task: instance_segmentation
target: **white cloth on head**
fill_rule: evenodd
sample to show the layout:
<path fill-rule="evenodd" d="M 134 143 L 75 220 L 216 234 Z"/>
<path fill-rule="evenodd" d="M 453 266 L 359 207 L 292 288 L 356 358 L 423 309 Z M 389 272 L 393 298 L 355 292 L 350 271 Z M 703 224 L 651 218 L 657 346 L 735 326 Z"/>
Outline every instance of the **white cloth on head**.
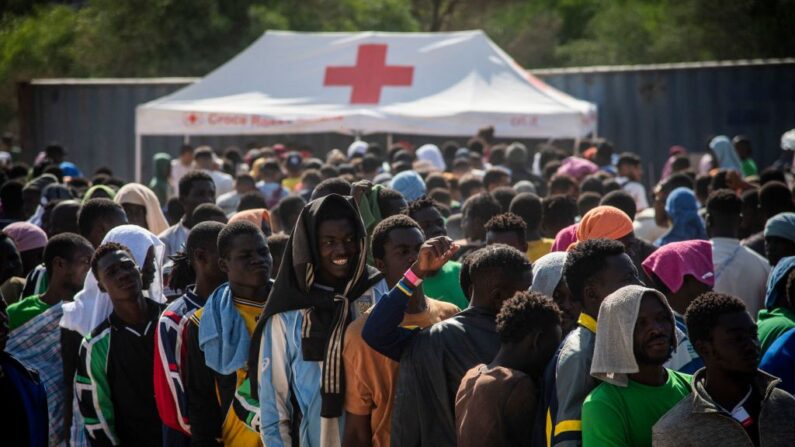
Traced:
<path fill-rule="evenodd" d="M 533 281 L 529 291 L 536 292 L 552 297 L 563 275 L 563 269 L 567 256 L 567 252 L 551 252 L 536 260 L 532 266 Z"/>
<path fill-rule="evenodd" d="M 417 159 L 421 161 L 425 161 L 430 163 L 437 169 L 444 172 L 446 168 L 446 163 L 442 154 L 438 147 L 433 144 L 425 144 L 419 148 L 416 152 Z"/>
<path fill-rule="evenodd" d="M 84 336 L 88 334 L 111 314 L 113 309 L 109 296 L 100 290 L 94 273 L 89 271 L 84 282 L 84 287 L 75 297 L 73 302 L 63 303 L 64 313 L 60 323 L 61 327 L 78 332 Z M 147 298 L 160 303 L 165 302 L 162 280 L 162 265 L 165 245 L 153 234 L 140 226 L 127 224 L 111 229 L 102 240 L 102 244 L 109 242 L 116 242 L 129 248 L 138 267 L 142 266 L 150 247 L 154 247 L 155 274 L 151 286 L 143 292 Z"/>
<path fill-rule="evenodd" d="M 355 155 L 364 155 L 369 146 L 368 143 L 360 140 L 356 140 L 350 144 L 347 150 L 347 155 L 349 160 Z"/>
<path fill-rule="evenodd" d="M 590 374 L 596 379 L 622 387 L 626 387 L 628 383 L 628 375 L 639 372 L 639 368 L 634 353 L 634 330 L 643 297 L 647 294 L 657 297 L 670 314 L 672 331 L 676 328 L 674 316 L 664 295 L 657 290 L 636 285 L 630 285 L 622 288 L 607 296 L 600 306 L 593 359 Z M 674 347 L 677 340 L 672 340 Z"/>
<path fill-rule="evenodd" d="M 128 203 L 145 207 L 146 219 L 146 223 L 149 231 L 156 235 L 166 230 L 169 226 L 167 221 L 162 211 L 161 206 L 157 197 L 151 189 L 144 185 L 136 183 L 128 183 L 121 188 L 116 194 L 114 198 L 115 202 L 121 205 Z"/>

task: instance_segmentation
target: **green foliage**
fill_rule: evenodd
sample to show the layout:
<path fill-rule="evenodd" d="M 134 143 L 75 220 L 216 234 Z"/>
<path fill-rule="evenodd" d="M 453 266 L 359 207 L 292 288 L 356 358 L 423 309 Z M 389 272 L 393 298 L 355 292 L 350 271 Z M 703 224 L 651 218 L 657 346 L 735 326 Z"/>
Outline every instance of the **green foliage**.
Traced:
<path fill-rule="evenodd" d="M 101 76 L 202 76 L 228 60 L 269 29 L 305 31 L 422 31 L 482 29 L 521 64 L 530 68 L 554 66 L 624 64 L 794 56 L 795 50 L 795 0 L 359 0 L 86 0 L 81 7 L 70 7 L 48 0 L 0 0 L 0 124 L 8 122 L 14 115 L 17 82 L 39 77 Z"/>

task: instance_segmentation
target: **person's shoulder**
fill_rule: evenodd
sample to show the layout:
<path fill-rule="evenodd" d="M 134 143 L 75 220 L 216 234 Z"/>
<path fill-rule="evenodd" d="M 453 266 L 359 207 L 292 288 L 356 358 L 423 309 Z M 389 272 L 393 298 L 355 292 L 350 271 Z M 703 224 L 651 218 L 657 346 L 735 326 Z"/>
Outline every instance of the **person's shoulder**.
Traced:
<path fill-rule="evenodd" d="M 667 369 L 667 371 L 672 377 L 673 381 L 681 384 L 685 384 L 689 387 L 692 382 L 693 376 L 689 374 L 679 371 L 671 369 Z"/>
<path fill-rule="evenodd" d="M 7 311 L 10 315 L 17 312 L 21 311 L 36 304 L 40 301 L 39 295 L 35 294 L 24 298 L 18 301 L 7 306 Z"/>
<path fill-rule="evenodd" d="M 107 318 L 104 320 L 88 334 L 83 338 L 83 343 L 88 344 L 94 344 L 98 342 L 108 338 L 111 333 L 111 323 L 109 318 Z"/>
<path fill-rule="evenodd" d="M 426 298 L 429 308 L 431 315 L 436 315 L 441 320 L 445 320 L 455 315 L 461 311 L 459 307 L 451 303 L 445 302 L 430 298 Z"/>
<path fill-rule="evenodd" d="M 675 405 L 656 422 L 653 427 L 653 432 L 661 434 L 669 434 L 678 430 L 685 425 L 692 416 L 692 408 L 693 396 L 692 393 L 686 396 Z"/>
<path fill-rule="evenodd" d="M 623 387 L 620 387 L 610 383 L 605 382 L 601 382 L 589 393 L 584 402 L 585 403 L 596 403 L 603 404 L 613 402 L 619 394 L 627 388 Z"/>
<path fill-rule="evenodd" d="M 579 360 L 582 356 L 583 337 L 585 330 L 579 326 L 576 326 L 566 337 L 560 345 L 558 359 L 558 368 L 562 364 Z"/>

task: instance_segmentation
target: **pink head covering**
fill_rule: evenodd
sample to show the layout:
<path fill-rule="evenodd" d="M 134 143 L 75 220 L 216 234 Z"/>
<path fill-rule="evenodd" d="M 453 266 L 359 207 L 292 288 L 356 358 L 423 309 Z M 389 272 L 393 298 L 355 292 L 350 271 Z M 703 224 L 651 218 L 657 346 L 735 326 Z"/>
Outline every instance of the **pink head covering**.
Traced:
<path fill-rule="evenodd" d="M 2 231 L 13 240 L 19 252 L 23 252 L 34 249 L 43 248 L 47 245 L 48 239 L 46 234 L 40 227 L 28 222 L 15 222 L 5 227 Z"/>
<path fill-rule="evenodd" d="M 594 163 L 586 159 L 574 156 L 572 156 L 563 160 L 557 171 L 557 174 L 564 174 L 572 176 L 579 181 L 588 175 L 596 173 L 600 168 Z"/>
<path fill-rule="evenodd" d="M 563 252 L 567 251 L 568 247 L 577 241 L 577 231 L 578 225 L 576 223 L 564 228 L 558 232 L 556 236 L 553 244 L 549 252 Z"/>
<path fill-rule="evenodd" d="M 642 262 L 643 269 L 649 276 L 653 274 L 662 281 L 672 293 L 679 291 L 686 275 L 690 275 L 707 286 L 714 286 L 715 281 L 714 268 L 712 258 L 712 247 L 710 242 L 702 240 L 689 240 L 687 241 L 669 243 L 658 249 Z"/>

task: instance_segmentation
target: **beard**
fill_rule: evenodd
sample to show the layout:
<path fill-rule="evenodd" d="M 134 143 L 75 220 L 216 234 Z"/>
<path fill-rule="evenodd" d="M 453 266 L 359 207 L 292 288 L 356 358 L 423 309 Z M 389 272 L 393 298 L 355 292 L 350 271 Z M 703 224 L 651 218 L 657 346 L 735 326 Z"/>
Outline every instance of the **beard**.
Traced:
<path fill-rule="evenodd" d="M 674 343 L 671 339 L 668 351 L 665 355 L 652 355 L 646 352 L 643 346 L 639 346 L 635 345 L 633 348 L 633 352 L 637 363 L 639 364 L 656 365 L 660 366 L 666 363 L 671 358 L 674 347 Z"/>

